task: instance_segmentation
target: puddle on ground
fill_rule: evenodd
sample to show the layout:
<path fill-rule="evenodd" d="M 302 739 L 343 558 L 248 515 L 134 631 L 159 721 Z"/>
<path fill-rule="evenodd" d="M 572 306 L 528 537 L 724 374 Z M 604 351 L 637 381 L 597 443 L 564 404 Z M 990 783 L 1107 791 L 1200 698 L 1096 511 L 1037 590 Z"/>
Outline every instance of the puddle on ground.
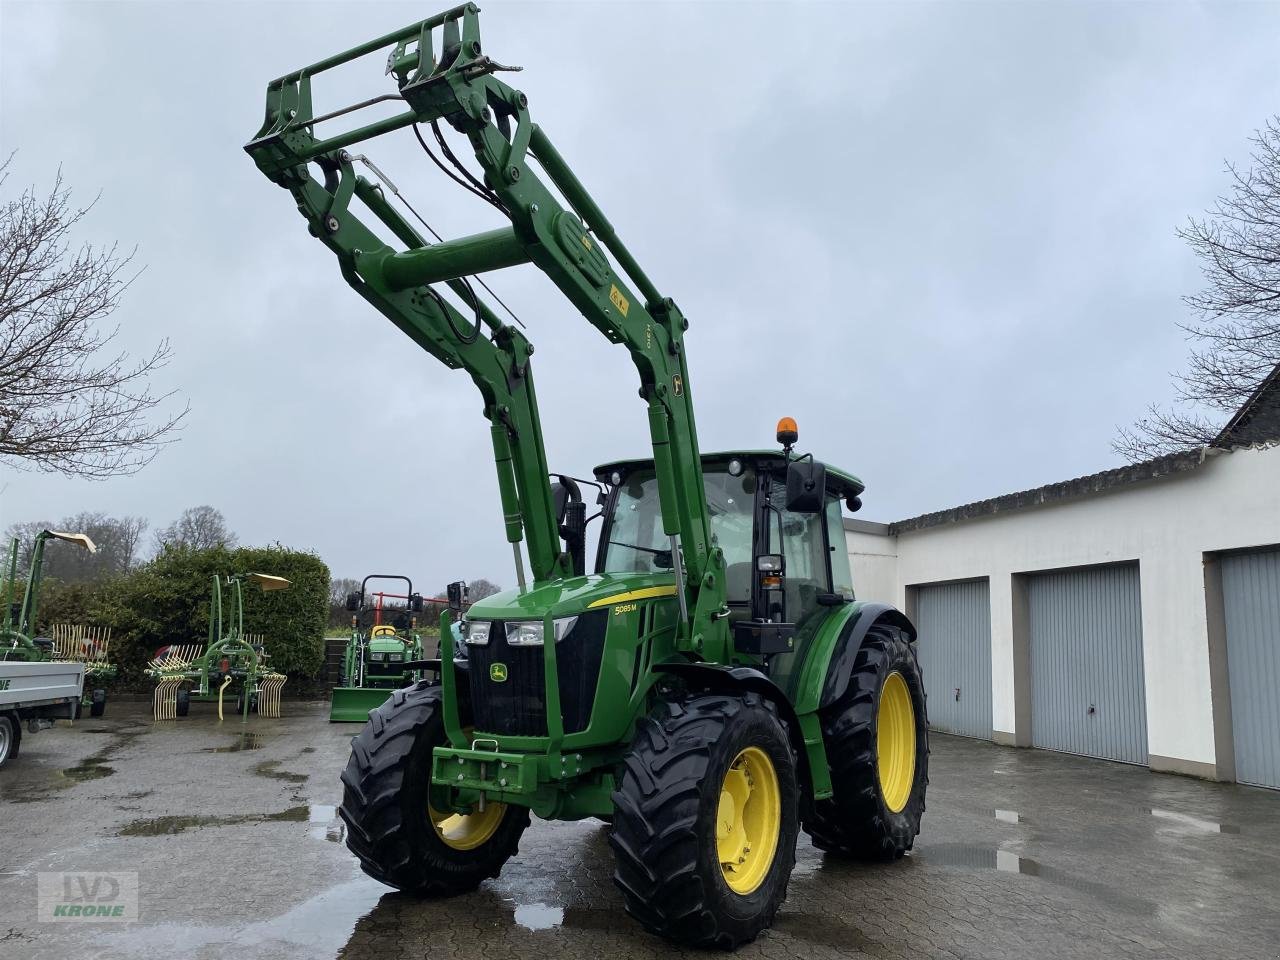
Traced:
<path fill-rule="evenodd" d="M 333 805 L 319 804 L 310 804 L 308 820 L 310 826 L 307 834 L 317 839 L 322 839 L 336 843 L 342 843 L 345 839 L 345 823 L 337 817 L 337 807 Z"/>
<path fill-rule="evenodd" d="M 316 753 L 317 748 L 313 746 L 309 746 L 302 748 L 301 753 L 306 754 Z"/>
<path fill-rule="evenodd" d="M 1153 902 L 1123 893 L 1106 884 L 1079 877 L 1059 869 L 999 848 L 960 844 L 942 844 L 921 849 L 912 855 L 912 859 L 928 864 L 979 869 L 993 869 L 1000 872 L 1036 877 L 1050 883 L 1090 895 L 1128 912 L 1148 916 L 1156 916 L 1157 909 Z"/>
<path fill-rule="evenodd" d="M 265 738 L 257 732 L 245 732 L 230 744 L 219 747 L 203 748 L 203 752 L 218 753 L 231 753 L 261 749 Z"/>
<path fill-rule="evenodd" d="M 309 808 L 304 805 L 269 814 L 205 815 L 180 815 L 133 821 L 123 826 L 116 836 L 125 837 L 147 837 L 180 834 L 192 829 L 238 825 L 250 823 L 275 822 L 306 822 L 309 818 Z"/>
<path fill-rule="evenodd" d="M 101 779 L 112 775 L 117 771 L 107 763 L 118 751 L 129 744 L 141 734 L 137 732 L 110 730 L 115 739 L 72 767 L 63 769 L 61 775 L 63 782 L 54 784 L 55 789 L 65 788 L 77 783 Z"/>
<path fill-rule="evenodd" d="M 1173 811 L 1157 808 L 1148 808 L 1148 811 L 1153 817 L 1206 832 L 1226 834 L 1240 834 L 1242 830 L 1238 826 L 1216 822 Z"/>
<path fill-rule="evenodd" d="M 259 763 L 252 769 L 255 774 L 266 778 L 280 780 L 296 784 L 304 783 L 310 775 L 281 770 L 278 769 L 283 760 L 272 760 Z"/>
<path fill-rule="evenodd" d="M 994 809 L 994 817 L 999 821 L 1009 823 L 1016 823 L 1025 822 L 1017 811 L 997 809 Z"/>
<path fill-rule="evenodd" d="M 514 920 L 516 924 L 532 931 L 536 931 L 554 928 L 563 924 L 565 912 L 564 907 L 556 907 L 541 903 L 517 905 L 514 912 Z"/>
<path fill-rule="evenodd" d="M 62 775 L 69 780 L 76 782 L 82 782 L 104 778 L 115 774 L 115 768 L 107 765 L 102 761 L 92 758 L 88 758 L 76 766 L 62 770 Z"/>

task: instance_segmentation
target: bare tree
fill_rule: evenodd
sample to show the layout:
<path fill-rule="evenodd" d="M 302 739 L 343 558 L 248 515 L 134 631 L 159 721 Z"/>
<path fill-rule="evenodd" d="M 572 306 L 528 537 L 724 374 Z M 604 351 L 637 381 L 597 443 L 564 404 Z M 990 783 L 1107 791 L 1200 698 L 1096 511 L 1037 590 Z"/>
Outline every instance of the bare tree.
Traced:
<path fill-rule="evenodd" d="M 200 550 L 218 547 L 234 547 L 237 542 L 236 536 L 228 528 L 221 512 L 207 504 L 184 510 L 181 516 L 169 526 L 156 532 L 157 550 L 167 546 Z"/>
<path fill-rule="evenodd" d="M 499 592 L 501 587 L 484 578 L 481 578 L 468 582 L 468 594 L 469 600 L 473 603 Z"/>
<path fill-rule="evenodd" d="M 334 607 L 345 607 L 347 596 L 360 590 L 361 581 L 357 579 L 344 577 L 345 578 L 332 578 L 330 586 L 330 605 Z"/>
<path fill-rule="evenodd" d="M 124 573 L 133 568 L 139 560 L 137 547 L 148 523 L 142 518 L 129 516 L 117 518 L 98 512 L 83 512 L 52 524 L 46 521 L 15 523 L 6 530 L 7 537 L 19 539 L 19 569 L 22 576 L 27 576 L 36 535 L 46 529 L 83 533 L 89 536 L 97 548 L 94 554 L 72 545 L 53 541 L 46 544 L 44 576 L 70 583 L 92 582 Z"/>
<path fill-rule="evenodd" d="M 166 363 L 171 350 L 164 340 L 149 357 L 135 361 L 112 346 L 119 328 L 105 330 L 100 326 L 116 310 L 129 283 L 132 256 L 118 256 L 117 248 L 73 247 L 70 234 L 91 208 L 75 208 L 59 174 L 51 191 L 44 195 L 29 187 L 19 197 L 0 203 L 0 461 L 16 466 L 92 478 L 134 473 L 151 460 L 187 412 L 162 413 L 173 393 L 154 395 L 148 384 L 151 375 Z M 0 164 L 0 187 L 6 182 L 9 159 Z"/>
<path fill-rule="evenodd" d="M 4 561 L 7 565 L 9 556 L 7 551 L 13 539 L 18 540 L 17 555 L 18 577 L 26 578 L 34 550 L 36 536 L 42 531 L 54 527 L 51 521 L 14 522 L 5 530 L 5 548 Z M 8 573 L 7 568 L 3 575 Z"/>
<path fill-rule="evenodd" d="M 1112 448 L 1133 462 L 1213 442 L 1224 423 L 1252 394 L 1265 377 L 1280 363 L 1280 117 L 1274 117 L 1252 139 L 1251 166 L 1246 171 L 1229 162 L 1230 188 L 1201 219 L 1193 217 L 1178 232 L 1200 259 L 1206 287 L 1185 300 L 1195 316 L 1193 322 L 1181 325 L 1193 344 L 1187 370 L 1175 376 L 1175 403 L 1166 409 L 1153 404 L 1146 417 L 1120 432 Z"/>

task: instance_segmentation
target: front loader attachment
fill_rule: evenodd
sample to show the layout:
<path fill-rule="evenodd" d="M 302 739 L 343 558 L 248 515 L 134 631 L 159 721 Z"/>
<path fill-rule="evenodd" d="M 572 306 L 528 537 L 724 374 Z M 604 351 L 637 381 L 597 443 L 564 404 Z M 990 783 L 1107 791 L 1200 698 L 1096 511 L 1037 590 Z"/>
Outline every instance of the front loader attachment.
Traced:
<path fill-rule="evenodd" d="M 394 691 L 389 688 L 335 687 L 332 692 L 329 722 L 356 722 L 363 723 L 367 721 L 369 712 L 381 706 L 391 695 Z"/>

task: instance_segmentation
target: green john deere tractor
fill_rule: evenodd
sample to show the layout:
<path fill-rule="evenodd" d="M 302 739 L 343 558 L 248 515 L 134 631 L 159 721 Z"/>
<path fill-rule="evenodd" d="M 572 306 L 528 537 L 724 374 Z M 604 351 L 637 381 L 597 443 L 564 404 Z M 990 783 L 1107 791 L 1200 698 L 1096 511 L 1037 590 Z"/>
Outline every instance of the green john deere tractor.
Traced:
<path fill-rule="evenodd" d="M 458 895 L 499 874 L 534 814 L 545 819 L 607 819 L 625 908 L 648 929 L 683 944 L 734 947 L 768 927 L 785 895 L 800 829 L 825 851 L 889 861 L 911 848 L 923 815 L 928 761 L 924 695 L 910 620 L 888 604 L 855 600 L 844 541 L 841 505 L 856 509 L 864 486 L 856 477 L 795 450 L 799 433 L 788 419 L 779 424 L 780 449 L 703 455 L 697 441 L 682 312 L 654 286 L 543 130 L 530 117 L 527 96 L 496 76 L 509 70 L 482 50 L 476 6 L 466 4 L 285 75 L 268 85 L 265 123 L 246 149 L 263 174 L 288 191 L 314 236 L 335 254 L 346 282 L 422 348 L 450 368 L 465 370 L 481 392 L 491 436 L 507 539 L 513 546 L 518 588 L 477 601 L 465 615 L 462 649 L 443 648 L 435 678 L 393 693 L 352 741 L 341 808 L 350 847 L 368 874 L 414 896 Z M 487 306 L 478 274 L 529 262 L 540 268 L 590 324 L 631 355 L 648 418 L 650 455 L 599 467 L 591 483 L 549 473 L 534 390 L 529 339 Z M 410 218 L 434 234 L 374 159 L 348 149 L 408 127 L 438 166 L 504 219 L 501 228 L 431 244 Z M 383 96 L 319 113 L 312 105 L 312 78 L 369 54 L 383 55 L 394 86 Z M 601 520 L 593 570 L 587 571 L 585 486 L 595 485 Z M 362 125 L 351 116 L 388 102 L 395 108 Z M 453 151 L 464 139 L 478 174 Z"/>
<path fill-rule="evenodd" d="M 383 704 L 394 690 L 418 681 L 422 676 L 422 668 L 416 665 L 425 658 L 422 640 L 415 616 L 423 611 L 423 598 L 413 590 L 412 581 L 403 575 L 375 575 L 364 577 L 359 591 L 348 595 L 345 606 L 352 614 L 352 632 L 346 647 L 339 682 L 332 692 L 330 722 L 349 721 L 366 722 L 369 711 Z M 383 591 L 367 591 L 370 580 L 404 581 L 406 593 L 396 594 Z"/>

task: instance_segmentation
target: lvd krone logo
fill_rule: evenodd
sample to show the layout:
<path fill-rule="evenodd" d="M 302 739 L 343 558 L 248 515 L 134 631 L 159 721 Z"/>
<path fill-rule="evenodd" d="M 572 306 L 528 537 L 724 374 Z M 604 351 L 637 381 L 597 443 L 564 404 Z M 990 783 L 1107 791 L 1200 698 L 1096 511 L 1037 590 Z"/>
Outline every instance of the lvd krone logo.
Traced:
<path fill-rule="evenodd" d="M 138 874 L 131 872 L 42 873 L 38 875 L 38 894 L 39 920 L 46 922 L 67 920 L 128 922 L 138 920 Z"/>

